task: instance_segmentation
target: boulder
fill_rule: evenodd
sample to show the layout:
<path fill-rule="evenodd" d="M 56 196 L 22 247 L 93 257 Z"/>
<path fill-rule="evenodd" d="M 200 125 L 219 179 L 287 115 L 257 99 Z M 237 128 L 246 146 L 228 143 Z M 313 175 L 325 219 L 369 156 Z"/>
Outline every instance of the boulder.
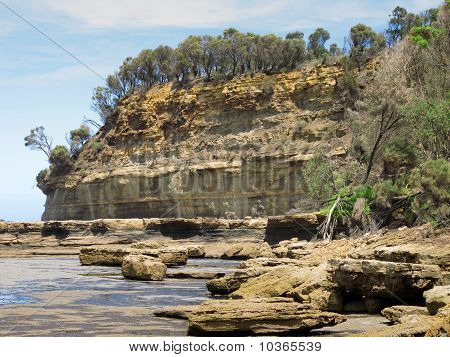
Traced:
<path fill-rule="evenodd" d="M 160 281 L 164 280 L 166 273 L 167 267 L 159 259 L 143 255 L 128 255 L 123 258 L 122 269 L 122 273 L 124 277 L 134 279 L 145 280 Z"/>
<path fill-rule="evenodd" d="M 329 281 L 325 263 L 320 266 L 309 268 L 301 268 L 296 266 L 288 265 L 273 268 L 258 277 L 254 277 L 245 282 L 240 285 L 239 289 L 230 294 L 231 297 L 238 298 L 265 298 L 287 296 L 293 297 L 298 302 L 307 303 L 316 308 L 329 311 L 342 311 L 342 296 L 336 284 Z"/>
<path fill-rule="evenodd" d="M 82 265 L 94 265 L 117 266 L 121 266 L 124 257 L 130 254 L 130 249 L 125 246 L 120 247 L 110 246 L 100 247 L 84 247 L 80 249 L 79 259 Z"/>
<path fill-rule="evenodd" d="M 397 324 L 401 322 L 404 317 L 414 315 L 422 315 L 427 316 L 428 312 L 426 307 L 415 306 L 403 305 L 393 306 L 386 308 L 381 311 L 381 314 L 392 323 Z"/>
<path fill-rule="evenodd" d="M 268 268 L 251 268 L 249 269 L 241 269 L 229 274 L 228 274 L 221 278 L 211 280 L 207 282 L 206 286 L 208 290 L 214 295 L 227 295 L 238 289 L 242 284 L 246 282 L 250 279 L 258 276 L 263 274 L 269 270 Z"/>
<path fill-rule="evenodd" d="M 430 290 L 425 291 L 423 295 L 425 299 L 427 308 L 430 315 L 436 315 L 439 309 L 446 306 L 448 304 L 450 304 L 450 284 L 445 286 L 436 286 Z"/>
<path fill-rule="evenodd" d="M 435 265 L 431 265 L 385 262 L 373 260 L 338 259 L 340 260 L 330 260 L 328 269 L 331 275 L 331 280 L 346 291 L 362 297 L 370 297 L 393 300 L 416 301 L 421 300 L 423 292 L 431 288 L 438 283 L 441 277 L 440 268 Z"/>
<path fill-rule="evenodd" d="M 298 266 L 303 266 L 301 261 L 296 259 L 284 258 L 253 258 L 255 259 L 250 259 L 240 262 L 240 268 L 243 269 L 255 268 L 274 267 L 289 265 Z"/>
<path fill-rule="evenodd" d="M 188 255 L 188 250 L 185 248 L 163 248 L 158 250 L 158 257 L 162 262 L 168 266 L 173 266 L 186 265 L 189 256 Z"/>
<path fill-rule="evenodd" d="M 234 244 L 230 247 L 222 254 L 221 259 L 231 259 L 244 260 L 253 258 L 264 257 L 272 258 L 276 256 L 275 255 L 270 247 L 266 242 L 260 243 L 242 243 Z"/>
<path fill-rule="evenodd" d="M 188 251 L 188 257 L 193 258 L 201 258 L 205 257 L 205 253 L 206 254 L 204 246 L 200 245 L 192 245 L 186 247 Z"/>
<path fill-rule="evenodd" d="M 211 300 L 204 302 L 188 315 L 189 324 L 188 331 L 191 335 L 205 336 L 238 334 L 251 335 L 261 335 L 266 334 L 277 335 L 301 333 L 326 326 L 332 326 L 347 320 L 344 316 L 334 313 L 320 311 L 308 305 L 297 303 L 290 299 L 282 298 L 268 299 L 228 300 L 223 301 Z"/>

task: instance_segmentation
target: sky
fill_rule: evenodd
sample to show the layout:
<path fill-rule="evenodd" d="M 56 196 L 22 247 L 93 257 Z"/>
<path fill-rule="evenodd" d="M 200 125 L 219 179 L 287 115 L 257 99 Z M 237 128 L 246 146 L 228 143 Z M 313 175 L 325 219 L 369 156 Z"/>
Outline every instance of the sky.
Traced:
<path fill-rule="evenodd" d="M 29 25 L 5 8 L 3 2 L 47 34 L 55 41 L 84 62 L 97 73 L 104 77 L 116 70 L 125 57 L 137 55 L 143 48 L 154 48 L 161 44 L 175 46 L 189 35 L 201 34 L 219 35 L 225 28 L 234 27 L 244 32 L 271 33 L 283 36 L 292 31 L 303 31 L 306 38 L 316 27 L 323 27 L 330 32 L 331 38 L 327 45 L 334 42 L 341 46 L 351 26 L 362 22 L 381 32 L 386 26 L 389 14 L 395 6 L 400 5 L 412 12 L 419 12 L 439 5 L 441 0 L 340 0 L 250 0 L 246 1 L 226 0 L 63 0 L 0 0 L 0 219 L 11 221 L 24 221 L 39 220 L 44 209 L 45 197 L 35 185 L 35 177 L 40 170 L 48 166 L 45 154 L 25 149 L 23 139 L 33 127 L 43 125 L 56 144 L 65 144 L 65 133 L 80 125 L 84 117 L 97 118 L 90 108 L 93 87 L 104 84 L 102 79 L 88 70 Z"/>

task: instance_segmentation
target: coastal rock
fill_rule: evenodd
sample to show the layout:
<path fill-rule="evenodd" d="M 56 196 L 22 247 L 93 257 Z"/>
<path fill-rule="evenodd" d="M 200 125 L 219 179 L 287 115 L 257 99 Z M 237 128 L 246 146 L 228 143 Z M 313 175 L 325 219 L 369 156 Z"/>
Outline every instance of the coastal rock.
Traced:
<path fill-rule="evenodd" d="M 361 296 L 393 300 L 400 299 L 407 301 L 416 301 L 421 299 L 423 292 L 431 288 L 438 283 L 441 277 L 440 268 L 435 265 L 430 265 L 386 262 L 371 260 L 341 259 L 339 260 L 330 260 L 328 269 L 331 275 L 331 280 L 341 288 L 348 292 Z"/>
<path fill-rule="evenodd" d="M 156 249 L 160 248 L 165 245 L 161 242 L 156 241 L 152 241 L 148 240 L 150 241 L 144 241 L 136 242 L 131 244 L 131 248 L 138 249 Z"/>
<path fill-rule="evenodd" d="M 263 274 L 268 271 L 268 268 L 251 268 L 249 269 L 240 269 L 232 273 L 228 274 L 221 278 L 211 280 L 207 282 L 206 286 L 208 290 L 214 295 L 227 295 L 238 289 L 244 283 L 248 281 L 252 278 L 256 277 Z"/>
<path fill-rule="evenodd" d="M 290 299 L 280 298 L 268 299 L 230 300 L 219 301 L 211 300 L 204 302 L 188 315 L 189 323 L 188 332 L 192 335 L 206 336 L 235 334 L 258 335 L 268 334 L 277 335 L 300 333 L 326 326 L 332 326 L 347 320 L 344 316 L 334 313 L 317 310 L 308 305 L 294 302 Z"/>
<path fill-rule="evenodd" d="M 124 277 L 134 279 L 145 280 L 160 281 L 164 280 L 166 273 L 167 267 L 158 259 L 142 255 L 128 255 L 123 258 L 122 269 L 122 273 Z"/>
<path fill-rule="evenodd" d="M 395 324 L 400 323 L 402 319 L 406 316 L 417 315 L 421 315 L 428 316 L 428 311 L 426 307 L 414 306 L 402 305 L 398 305 L 400 306 L 395 306 L 384 308 L 381 312 L 382 315 L 391 322 Z"/>
<path fill-rule="evenodd" d="M 266 257 L 271 258 L 276 257 L 269 245 L 265 242 L 261 243 L 241 243 L 232 245 L 229 249 L 227 249 L 221 257 L 223 259 L 233 259 L 242 260 L 261 257 Z"/>
<path fill-rule="evenodd" d="M 182 248 L 163 248 L 158 250 L 158 257 L 162 262 L 168 266 L 171 266 L 186 265 L 189 256 L 188 253 L 188 249 Z"/>
<path fill-rule="evenodd" d="M 450 304 L 450 285 L 445 286 L 436 286 L 430 290 L 425 291 L 423 295 L 425 299 L 427 308 L 430 315 L 436 315 L 439 309 L 446 306 L 448 304 Z"/>
<path fill-rule="evenodd" d="M 121 266 L 124 257 L 130 254 L 130 249 L 126 247 L 103 246 L 105 247 L 85 247 L 80 249 L 79 259 L 82 265 L 93 265 L 116 266 Z"/>
<path fill-rule="evenodd" d="M 190 245 L 192 246 L 187 246 L 186 248 L 188 251 L 188 257 L 191 258 L 201 258 L 205 257 L 206 251 L 205 253 L 205 249 L 203 245 Z"/>
<path fill-rule="evenodd" d="M 369 330 L 361 334 L 354 335 L 354 336 L 365 337 L 441 337 L 446 337 L 450 336 L 450 320 L 449 315 L 443 316 L 428 316 L 421 314 L 419 315 L 408 315 L 400 319 L 400 323 L 380 329 Z"/>
<path fill-rule="evenodd" d="M 379 247 L 374 250 L 374 256 L 376 260 L 420 264 L 428 264 L 439 265 L 442 269 L 450 268 L 450 250 L 442 248 L 436 245 L 430 243 L 426 244 L 422 243 L 423 244 L 407 244 L 385 247 Z"/>

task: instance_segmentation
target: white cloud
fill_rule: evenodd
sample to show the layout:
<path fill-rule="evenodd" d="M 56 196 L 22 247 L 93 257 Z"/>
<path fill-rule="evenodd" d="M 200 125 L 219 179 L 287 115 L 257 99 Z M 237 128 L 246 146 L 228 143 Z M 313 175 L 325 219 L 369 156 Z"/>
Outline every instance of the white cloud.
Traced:
<path fill-rule="evenodd" d="M 211 27 L 267 16 L 284 8 L 289 1 L 285 0 L 277 1 L 263 0 L 257 1 L 253 0 L 244 2 L 235 0 L 199 0 L 195 1 L 177 0 L 150 1 L 140 0 L 95 0 L 79 0 L 75 1 L 45 0 L 46 6 L 50 9 L 72 18 L 90 27 L 97 28 L 128 28 L 170 26 L 191 27 Z"/>
<path fill-rule="evenodd" d="M 0 78 L 0 85 L 4 86 L 8 85 L 27 85 L 27 86 L 39 84 L 40 85 L 53 85 L 58 83 L 62 83 L 68 81 L 72 81 L 83 80 L 87 77 L 93 76 L 81 65 L 77 66 L 71 66 L 59 68 L 55 70 L 48 72 L 24 76 L 12 78 Z"/>

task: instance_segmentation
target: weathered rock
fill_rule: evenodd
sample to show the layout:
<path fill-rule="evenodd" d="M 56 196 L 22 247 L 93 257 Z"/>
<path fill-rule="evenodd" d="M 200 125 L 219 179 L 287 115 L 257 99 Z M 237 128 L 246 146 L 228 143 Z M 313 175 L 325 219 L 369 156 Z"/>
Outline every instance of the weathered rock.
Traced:
<path fill-rule="evenodd" d="M 376 248 L 374 251 L 374 255 L 375 259 L 385 261 L 410 263 L 421 264 L 429 264 L 438 265 L 443 268 L 450 268 L 450 250 L 442 248 L 430 243 L 426 244 L 422 243 L 420 244 L 405 244 L 386 247 L 386 246 Z"/>
<path fill-rule="evenodd" d="M 307 275 L 310 269 L 305 269 L 289 266 L 281 266 L 271 269 L 265 273 L 256 277 L 253 277 L 240 285 L 239 289 L 230 294 L 235 298 L 242 298 L 246 299 L 253 298 L 262 298 L 279 297 L 284 296 L 305 281 Z"/>
<path fill-rule="evenodd" d="M 430 315 L 436 315 L 439 309 L 446 306 L 448 304 L 450 304 L 450 285 L 445 286 L 436 286 L 430 290 L 425 291 L 423 295 L 425 299 L 427 308 Z"/>
<path fill-rule="evenodd" d="M 448 314 L 446 317 L 440 316 L 410 315 L 408 315 L 400 319 L 400 323 L 395 325 L 384 328 L 366 331 L 365 333 L 355 335 L 355 336 L 370 337 L 424 337 L 422 336 L 431 337 L 446 337 L 450 336 L 450 320 Z"/>
<path fill-rule="evenodd" d="M 268 268 L 252 268 L 250 269 L 241 269 L 229 274 L 228 274 L 221 278 L 211 280 L 207 282 L 206 286 L 208 290 L 214 295 L 227 295 L 238 289 L 242 284 L 246 282 L 250 279 L 257 276 L 263 274 L 268 271 Z"/>
<path fill-rule="evenodd" d="M 172 266 L 185 265 L 188 259 L 188 254 L 187 249 L 170 248 L 152 249 L 141 248 L 137 249 L 129 246 L 102 246 L 81 248 L 79 257 L 82 265 L 96 265 L 117 266 L 121 266 L 124 257 L 130 254 L 138 254 L 158 258 L 167 266 Z"/>
<path fill-rule="evenodd" d="M 206 254 L 204 246 L 200 245 L 192 245 L 186 247 L 188 251 L 188 257 L 193 258 L 201 258 L 205 257 L 205 253 Z"/>
<path fill-rule="evenodd" d="M 162 309 L 158 309 L 153 312 L 154 316 L 170 318 L 187 320 L 188 318 L 188 314 L 193 312 L 198 307 L 195 305 L 183 305 L 179 306 L 176 306 L 164 308 Z"/>
<path fill-rule="evenodd" d="M 426 307 L 415 306 L 401 305 L 397 305 L 399 306 L 394 306 L 382 309 L 381 314 L 387 319 L 393 323 L 397 324 L 401 322 L 401 320 L 406 316 L 417 315 L 421 315 L 428 316 L 428 311 Z"/>
<path fill-rule="evenodd" d="M 384 262 L 372 260 L 341 259 L 343 260 L 332 260 L 328 263 L 332 281 L 336 283 L 343 289 L 359 296 L 372 297 L 386 299 L 401 299 L 407 301 L 416 301 L 421 299 L 423 292 L 431 288 L 440 281 L 441 275 L 439 267 L 435 265 L 427 265 L 403 263 Z"/>
<path fill-rule="evenodd" d="M 235 244 L 230 247 L 221 257 L 223 259 L 235 259 L 242 260 L 261 257 L 266 257 L 271 258 L 276 256 L 272 251 L 270 247 L 267 243 L 263 242 L 264 243 L 249 243 Z"/>
<path fill-rule="evenodd" d="M 164 280 L 166 273 L 167 267 L 159 260 L 155 258 L 143 255 L 128 255 L 123 258 L 122 269 L 122 273 L 124 277 L 134 279 L 159 281 Z"/>
<path fill-rule="evenodd" d="M 322 264 L 321 266 L 312 268 L 302 268 L 290 265 L 276 267 L 257 277 L 253 277 L 240 285 L 239 289 L 230 294 L 231 297 L 248 299 L 251 298 L 265 298 L 287 296 L 291 296 L 297 301 L 303 303 L 307 303 L 321 310 L 338 311 L 342 311 L 342 297 L 336 284 L 331 283 L 328 278 L 328 274 L 326 268 L 326 264 Z"/>
<path fill-rule="evenodd" d="M 160 248 L 165 245 L 161 242 L 155 241 L 139 241 L 141 242 L 136 242 L 131 244 L 131 248 L 140 249 L 156 249 Z"/>
<path fill-rule="evenodd" d="M 302 262 L 296 259 L 284 258 L 255 258 L 253 259 L 249 259 L 244 261 L 240 263 L 240 268 L 243 269 L 258 268 L 271 267 L 275 267 L 288 265 L 295 266 L 303 266 Z"/>
<path fill-rule="evenodd" d="M 89 247 L 81 248 L 79 258 L 82 265 L 94 265 L 117 266 L 121 266 L 124 257 L 130 254 L 130 249 L 125 247 L 115 247 L 109 246 L 107 247 Z"/>
<path fill-rule="evenodd" d="M 230 300 L 221 301 L 210 300 L 203 303 L 195 310 L 188 314 L 189 324 L 188 332 L 192 335 L 201 335 L 205 336 L 214 335 L 241 334 L 255 335 L 266 334 L 278 335 L 299 333 L 322 327 L 335 325 L 346 320 L 344 316 L 334 313 L 317 310 L 308 305 L 294 302 L 290 299 L 280 298 L 270 299 Z"/>
<path fill-rule="evenodd" d="M 163 248 L 158 250 L 158 257 L 162 262 L 168 266 L 172 266 L 185 265 L 187 262 L 189 256 L 188 255 L 188 250 L 184 248 Z"/>

